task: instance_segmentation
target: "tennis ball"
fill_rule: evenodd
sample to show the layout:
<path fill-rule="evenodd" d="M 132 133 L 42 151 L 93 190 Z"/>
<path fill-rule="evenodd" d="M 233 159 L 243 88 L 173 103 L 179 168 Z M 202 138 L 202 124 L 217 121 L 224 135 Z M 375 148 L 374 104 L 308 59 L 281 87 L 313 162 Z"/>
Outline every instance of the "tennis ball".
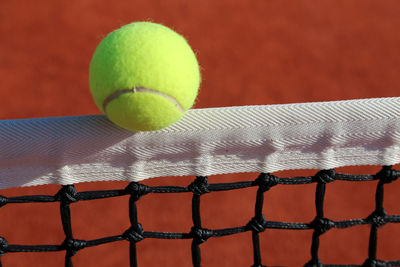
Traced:
<path fill-rule="evenodd" d="M 124 26 L 112 32 L 103 39 L 96 49 L 91 60 L 89 74 L 90 90 L 97 106 L 112 122 L 125 129 L 137 131 L 149 131 L 161 129 L 172 124 L 180 119 L 186 111 L 192 107 L 197 96 L 201 80 L 199 66 L 195 54 L 182 36 L 165 26 L 150 22 L 136 22 Z"/>

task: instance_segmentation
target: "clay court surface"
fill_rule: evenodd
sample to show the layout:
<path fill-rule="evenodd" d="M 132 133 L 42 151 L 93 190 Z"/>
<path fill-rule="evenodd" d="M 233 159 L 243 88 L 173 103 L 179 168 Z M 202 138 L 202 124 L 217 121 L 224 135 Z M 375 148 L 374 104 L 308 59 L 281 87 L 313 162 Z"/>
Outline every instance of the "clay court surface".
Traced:
<path fill-rule="evenodd" d="M 102 38 L 112 30 L 133 21 L 149 20 L 167 25 L 185 36 L 197 54 L 202 70 L 202 85 L 195 108 L 276 104 L 400 96 L 400 3 L 396 1 L 284 1 L 213 0 L 195 1 L 188 0 L 106 1 L 83 0 L 79 1 L 23 1 L 0 0 L 0 119 L 13 119 L 94 114 L 100 113 L 89 95 L 88 68 L 92 53 Z M 59 216 L 59 206 L 55 204 L 7 205 L 0 210 L 0 234 L 13 243 L 28 244 L 61 244 L 64 237 Z M 72 221 L 75 238 L 89 239 L 118 234 L 129 227 L 128 196 L 112 199 L 80 202 L 72 206 Z M 147 230 L 189 232 L 191 225 L 191 194 L 174 194 L 169 196 L 145 197 L 138 202 L 139 220 Z M 205 228 L 219 228 L 232 227 L 245 224 L 254 212 L 255 189 L 246 189 L 239 192 L 218 192 L 204 196 L 202 204 L 203 223 Z M 376 182 L 360 184 L 338 182 L 328 186 L 325 206 L 326 216 L 336 220 L 363 217 L 373 211 Z M 310 259 L 311 231 L 294 231 L 270 230 L 260 236 L 265 265 L 300 266 Z M 315 185 L 303 185 L 292 188 L 277 188 L 266 193 L 264 214 L 272 220 L 299 222 L 310 221 L 315 217 L 314 198 Z M 361 264 L 367 256 L 369 226 L 360 226 L 344 230 L 332 230 L 321 238 L 320 258 L 326 263 L 349 264 Z M 250 266 L 252 262 L 251 234 L 247 232 L 239 235 L 212 239 L 202 245 L 203 267 Z M 138 244 L 139 266 L 191 266 L 190 240 L 145 240 Z M 81 250 L 74 258 L 74 266 L 128 266 L 128 241 Z M 44 253 L 6 254 L 2 260 L 4 266 L 63 266 L 65 252 Z M 378 258 L 392 260 L 399 259 L 400 227 L 395 224 L 380 229 Z M 1 190 L 0 195 L 11 196 L 26 194 L 55 194 L 60 186 L 45 186 Z M 385 207 L 391 214 L 400 214 L 399 181 L 386 192 Z M 146 180 L 147 185 L 188 185 L 193 177 L 167 177 Z M 77 184 L 77 191 L 126 187 L 126 182 Z M 239 174 L 210 177 L 211 183 L 254 179 L 258 174 Z M 365 169 L 346 167 L 343 171 L 370 173 L 376 172 L 379 168 L 369 167 Z M 279 172 L 278 176 L 309 175 L 316 171 Z"/>

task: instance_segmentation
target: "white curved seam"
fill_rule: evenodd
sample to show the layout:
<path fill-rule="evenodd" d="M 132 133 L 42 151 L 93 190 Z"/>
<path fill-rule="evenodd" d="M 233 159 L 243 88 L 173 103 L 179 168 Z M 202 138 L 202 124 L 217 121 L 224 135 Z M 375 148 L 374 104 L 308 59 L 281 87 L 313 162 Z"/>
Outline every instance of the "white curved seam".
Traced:
<path fill-rule="evenodd" d="M 103 109 L 105 113 L 106 109 L 106 108 L 109 103 L 113 100 L 124 94 L 129 93 L 141 93 L 141 92 L 154 94 L 162 97 L 165 98 L 174 104 L 174 105 L 179 111 L 183 113 L 185 111 L 183 107 L 178 103 L 176 99 L 164 93 L 158 91 L 143 87 L 134 87 L 131 89 L 125 89 L 119 90 L 113 93 L 106 98 L 103 103 Z"/>

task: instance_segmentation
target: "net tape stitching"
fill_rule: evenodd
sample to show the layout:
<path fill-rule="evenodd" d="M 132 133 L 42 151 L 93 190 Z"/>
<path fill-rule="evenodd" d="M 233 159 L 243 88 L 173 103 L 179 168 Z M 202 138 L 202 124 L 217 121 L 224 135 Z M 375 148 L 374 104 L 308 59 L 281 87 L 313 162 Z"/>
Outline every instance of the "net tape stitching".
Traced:
<path fill-rule="evenodd" d="M 336 173 L 334 169 L 321 170 L 313 176 L 304 177 L 280 178 L 268 173 L 261 173 L 255 181 L 209 184 L 206 176 L 198 176 L 188 187 L 170 186 L 155 186 L 151 187 L 137 182 L 131 182 L 125 189 L 115 190 L 91 191 L 78 192 L 73 185 L 64 185 L 56 195 L 31 195 L 12 197 L 0 196 L 0 207 L 11 204 L 55 202 L 59 202 L 62 225 L 65 235 L 64 243 L 57 245 L 25 245 L 9 244 L 5 237 L 0 237 L 0 255 L 18 252 L 39 252 L 66 251 L 65 266 L 73 267 L 72 258 L 80 250 L 86 248 L 117 241 L 126 240 L 130 242 L 129 254 L 131 267 L 138 267 L 137 258 L 136 243 L 148 238 L 171 239 L 192 239 L 192 263 L 194 267 L 201 267 L 201 254 L 200 245 L 204 243 L 210 238 L 231 235 L 251 231 L 252 235 L 253 255 L 253 267 L 263 267 L 259 237 L 261 233 L 268 229 L 313 230 L 311 249 L 311 259 L 304 266 L 308 267 L 337 266 L 387 267 L 392 266 L 400 266 L 400 260 L 388 261 L 377 259 L 377 245 L 378 229 L 388 223 L 400 223 L 400 215 L 388 215 L 383 207 L 384 191 L 384 185 L 395 181 L 400 175 L 400 171 L 394 169 L 390 166 L 385 166 L 375 175 L 357 175 Z M 122 196 L 129 195 L 129 216 L 131 227 L 119 235 L 90 240 L 83 240 L 75 239 L 72 232 L 70 205 L 79 201 L 83 201 Z M 192 191 L 192 214 L 193 226 L 189 233 L 178 233 L 145 231 L 138 220 L 138 213 L 136 203 L 142 196 L 152 193 L 186 193 Z M 207 229 L 202 227 L 200 208 L 201 196 L 210 192 L 241 189 L 258 186 L 257 190 L 254 216 L 246 225 L 238 227 L 221 229 Z M 324 217 L 324 200 L 326 185 L 336 180 L 349 181 L 371 181 L 378 180 L 375 197 L 375 210 L 365 218 L 334 221 Z M 316 215 L 313 221 L 306 223 L 298 223 L 271 221 L 266 220 L 262 212 L 264 200 L 264 193 L 277 185 L 311 184 L 316 182 L 315 201 Z M 319 250 L 320 236 L 333 228 L 346 228 L 366 224 L 371 225 L 368 249 L 368 258 L 360 265 L 335 265 L 323 264 L 318 255 Z M 2 266 L 0 257 L 0 266 Z"/>

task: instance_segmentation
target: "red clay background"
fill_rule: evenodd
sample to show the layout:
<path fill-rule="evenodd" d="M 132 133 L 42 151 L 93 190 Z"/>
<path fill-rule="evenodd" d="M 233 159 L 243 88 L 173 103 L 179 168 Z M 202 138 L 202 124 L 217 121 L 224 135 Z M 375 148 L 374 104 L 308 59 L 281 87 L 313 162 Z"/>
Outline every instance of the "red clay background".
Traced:
<path fill-rule="evenodd" d="M 108 32 L 132 21 L 149 20 L 167 25 L 185 36 L 197 54 L 202 68 L 203 81 L 196 108 L 302 102 L 398 96 L 400 85 L 400 1 L 354 1 L 350 0 L 314 1 L 182 0 L 102 1 L 0 0 L 0 119 L 79 115 L 98 113 L 88 90 L 88 66 L 95 47 Z M 31 244 L 56 244 L 64 241 L 57 204 L 7 205 L 0 210 L 0 235 L 6 237 L 10 243 Z M 127 197 L 73 204 L 72 210 L 73 228 L 76 239 L 90 239 L 119 234 L 129 227 Z M 145 196 L 139 202 L 139 219 L 146 230 L 188 232 L 191 226 L 191 194 L 174 194 L 170 196 Z M 253 214 L 255 189 L 236 192 L 213 193 L 203 197 L 202 210 L 204 227 L 212 228 L 232 227 L 245 224 Z M 327 217 L 335 220 L 366 217 L 374 208 L 375 182 L 360 184 L 336 182 L 328 185 L 325 209 Z M 311 231 L 292 231 L 270 230 L 261 235 L 264 265 L 300 266 L 310 259 Z M 278 188 L 266 193 L 264 214 L 270 219 L 297 222 L 310 222 L 315 214 L 313 203 L 315 185 Z M 367 258 L 368 226 L 342 230 L 332 230 L 321 238 L 321 258 L 324 263 L 360 264 Z M 252 262 L 251 234 L 246 233 L 235 236 L 211 239 L 202 245 L 203 266 L 250 266 Z M 190 241 L 145 240 L 138 244 L 139 266 L 190 266 Z M 74 258 L 75 266 L 128 266 L 128 241 L 81 250 Z M 3 258 L 4 266 L 63 266 L 64 252 L 56 253 L 7 254 Z M 389 225 L 380 230 L 378 257 L 385 260 L 399 259 L 400 226 Z M 386 190 L 385 206 L 389 214 L 400 214 L 399 182 Z M 0 194 L 7 196 L 23 194 L 55 194 L 59 186 L 46 186 L 3 190 Z M 150 185 L 170 184 L 186 185 L 193 181 L 191 177 L 159 178 L 146 181 Z M 112 183 L 78 184 L 77 190 L 123 188 L 127 183 Z M 256 173 L 211 177 L 210 182 L 232 181 L 256 178 Z M 301 172 L 282 172 L 277 175 L 313 174 L 314 170 Z M 372 167 L 365 170 L 346 167 L 346 171 L 368 172 L 378 170 Z"/>

